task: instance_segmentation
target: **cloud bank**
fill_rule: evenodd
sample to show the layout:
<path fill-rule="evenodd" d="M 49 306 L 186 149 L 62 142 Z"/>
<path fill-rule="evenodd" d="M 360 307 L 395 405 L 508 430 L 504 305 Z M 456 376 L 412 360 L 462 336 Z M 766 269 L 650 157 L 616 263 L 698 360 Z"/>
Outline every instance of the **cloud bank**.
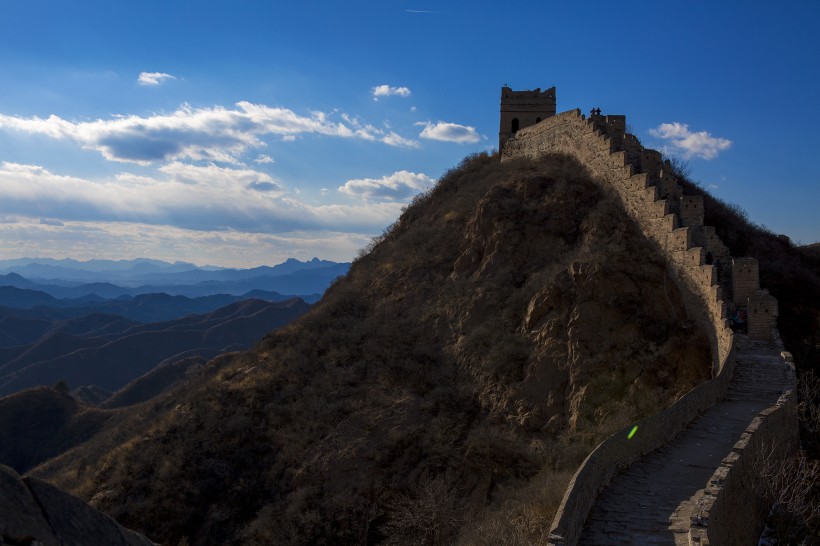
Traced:
<path fill-rule="evenodd" d="M 699 157 L 707 160 L 714 159 L 721 152 L 731 147 L 732 143 L 729 139 L 714 137 L 706 131 L 694 132 L 690 131 L 688 125 L 677 122 L 664 123 L 648 131 L 652 136 L 667 141 L 666 148 L 670 153 L 683 156 L 684 158 Z"/>
<path fill-rule="evenodd" d="M 219 231 L 272 232 L 303 230 L 324 230 L 362 232 L 375 232 L 392 222 L 401 213 L 401 203 L 364 201 L 356 204 L 310 204 L 286 195 L 280 183 L 265 173 L 246 168 L 229 168 L 212 165 L 200 166 L 174 162 L 162 166 L 154 177 L 123 173 L 101 180 L 91 180 L 54 173 L 40 166 L 3 162 L 0 166 L 0 214 L 34 218 L 44 218 L 59 222 L 114 222 L 174 226 L 181 229 Z M 423 180 L 407 179 L 405 189 L 397 181 L 394 193 L 407 192 L 410 185 L 420 185 Z M 373 196 L 379 192 L 372 189 Z"/>
<path fill-rule="evenodd" d="M 416 143 L 393 132 L 386 132 L 350 118 L 350 123 L 331 121 L 324 112 L 314 112 L 309 116 L 302 116 L 287 108 L 274 107 L 242 101 L 232 107 L 194 108 L 184 105 L 171 114 L 158 114 L 147 117 L 131 115 L 102 120 L 75 122 L 66 120 L 54 115 L 44 119 L 37 117 L 26 118 L 0 114 L 0 127 L 32 134 L 37 134 L 60 140 L 69 140 L 79 143 L 82 147 L 99 151 L 105 158 L 114 161 L 147 164 L 161 161 L 198 160 L 239 163 L 239 156 L 249 149 L 266 146 L 262 137 L 279 136 L 284 140 L 294 140 L 298 135 L 311 134 L 376 141 L 392 146 L 413 147 Z"/>
<path fill-rule="evenodd" d="M 130 259 L 149 256 L 173 262 L 179 260 L 197 263 L 210 263 L 233 267 L 250 267 L 277 263 L 292 257 L 306 260 L 316 256 L 338 261 L 347 261 L 371 239 L 372 233 L 343 232 L 331 230 L 297 230 L 273 234 L 231 231 L 189 230 L 170 226 L 121 222 L 53 221 L 3 215 L 0 219 L 0 240 L 15 241 L 14 245 L 0 246 L 0 258 L 19 257 L 21 249 L 32 255 L 75 258 L 81 260 L 95 259 L 101 256 L 112 259 Z"/>

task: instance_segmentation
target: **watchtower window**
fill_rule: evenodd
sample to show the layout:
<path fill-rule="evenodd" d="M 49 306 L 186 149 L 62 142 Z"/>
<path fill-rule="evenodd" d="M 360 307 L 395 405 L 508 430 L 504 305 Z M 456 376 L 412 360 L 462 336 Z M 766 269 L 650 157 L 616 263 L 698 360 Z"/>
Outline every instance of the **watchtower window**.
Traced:
<path fill-rule="evenodd" d="M 536 123 L 540 123 L 542 120 L 542 118 L 541 117 L 537 117 L 536 119 Z"/>
<path fill-rule="evenodd" d="M 512 133 L 516 133 L 519 129 L 519 119 L 517 118 L 513 118 L 512 121 L 511 131 Z"/>

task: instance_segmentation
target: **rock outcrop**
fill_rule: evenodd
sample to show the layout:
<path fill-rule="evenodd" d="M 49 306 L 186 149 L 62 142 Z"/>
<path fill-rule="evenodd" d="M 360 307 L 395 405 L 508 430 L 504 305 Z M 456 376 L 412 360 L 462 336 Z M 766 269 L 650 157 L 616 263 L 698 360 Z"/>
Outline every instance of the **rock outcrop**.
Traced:
<path fill-rule="evenodd" d="M 22 478 L 10 468 L 0 464 L 0 541 L 0 545 L 85 546 L 95 544 L 113 546 L 149 546 L 154 544 L 143 536 L 122 527 L 109 517 L 92 508 L 82 501 L 36 478 Z"/>

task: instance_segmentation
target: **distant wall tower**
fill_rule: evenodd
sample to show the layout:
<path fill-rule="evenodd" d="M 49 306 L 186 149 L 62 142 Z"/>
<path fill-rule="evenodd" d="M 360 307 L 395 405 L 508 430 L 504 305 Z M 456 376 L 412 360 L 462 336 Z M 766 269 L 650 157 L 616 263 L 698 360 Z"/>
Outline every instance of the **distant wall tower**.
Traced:
<path fill-rule="evenodd" d="M 540 88 L 524 91 L 515 91 L 504 85 L 501 92 L 500 114 L 499 153 L 505 141 L 515 134 L 518 130 L 531 126 L 547 118 L 556 114 L 556 91 L 555 86 L 542 92 Z"/>

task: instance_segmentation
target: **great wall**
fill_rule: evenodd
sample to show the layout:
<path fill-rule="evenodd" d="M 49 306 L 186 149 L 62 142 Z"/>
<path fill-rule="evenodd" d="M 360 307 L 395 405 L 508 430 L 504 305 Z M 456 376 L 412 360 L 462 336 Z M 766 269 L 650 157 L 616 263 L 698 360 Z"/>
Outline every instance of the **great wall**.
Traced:
<path fill-rule="evenodd" d="M 502 161 L 559 152 L 579 159 L 602 188 L 616 197 L 630 216 L 664 256 L 671 277 L 681 291 L 689 315 L 711 336 L 713 378 L 699 385 L 664 410 L 641 421 L 633 438 L 631 426 L 606 439 L 587 457 L 570 482 L 550 530 L 550 545 L 601 544 L 683 544 L 715 546 L 756 543 L 769 507 L 763 505 L 753 489 L 760 458 L 773 447 L 783 457 L 798 446 L 798 432 L 794 367 L 776 329 L 777 300 L 759 286 L 758 264 L 753 258 L 733 257 L 711 226 L 704 226 L 704 197 L 685 192 L 670 164 L 658 151 L 643 148 L 637 138 L 626 132 L 625 116 L 592 114 L 587 118 L 577 109 L 555 115 L 555 89 L 516 92 L 506 86 L 502 88 L 499 148 Z M 747 312 L 747 334 L 736 333 L 730 328 L 729 313 L 737 308 Z"/>

